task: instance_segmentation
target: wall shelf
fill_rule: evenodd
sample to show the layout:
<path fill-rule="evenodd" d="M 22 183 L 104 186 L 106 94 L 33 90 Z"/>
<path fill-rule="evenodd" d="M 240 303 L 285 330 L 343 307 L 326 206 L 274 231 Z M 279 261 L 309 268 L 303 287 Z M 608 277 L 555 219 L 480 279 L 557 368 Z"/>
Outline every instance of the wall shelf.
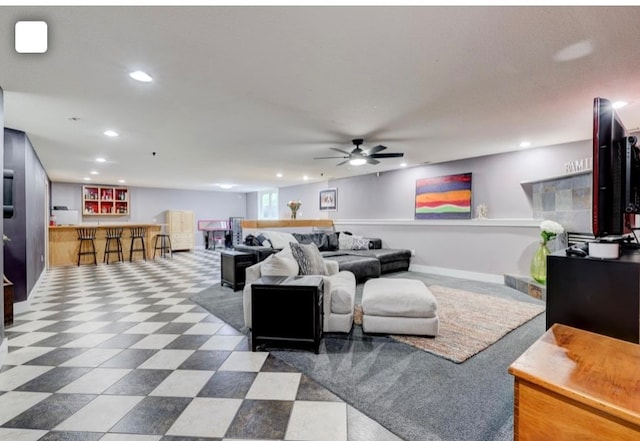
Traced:
<path fill-rule="evenodd" d="M 82 189 L 82 199 L 83 215 L 90 216 L 122 216 L 129 215 L 129 195 L 128 188 L 124 187 L 102 186 L 93 186 L 85 185 Z"/>
<path fill-rule="evenodd" d="M 534 184 L 563 179 L 571 178 L 577 176 L 588 174 L 591 174 L 593 170 L 589 169 L 588 170 L 584 170 L 576 172 L 563 174 L 541 179 L 531 180 L 525 181 L 521 181 L 520 184 L 523 187 L 530 187 Z"/>

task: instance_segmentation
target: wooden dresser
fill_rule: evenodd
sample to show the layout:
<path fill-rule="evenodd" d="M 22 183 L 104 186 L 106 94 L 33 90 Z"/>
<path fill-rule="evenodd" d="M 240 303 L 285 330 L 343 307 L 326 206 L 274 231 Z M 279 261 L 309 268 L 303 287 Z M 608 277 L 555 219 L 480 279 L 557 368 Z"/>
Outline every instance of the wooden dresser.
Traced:
<path fill-rule="evenodd" d="M 193 211 L 167 210 L 165 219 L 167 226 L 167 231 L 170 236 L 172 251 L 179 250 L 187 250 L 192 251 L 195 247 L 195 216 Z"/>
<path fill-rule="evenodd" d="M 514 441 L 608 440 L 623 441 L 640 441 L 640 345 L 555 323 L 548 331 L 510 366 L 509 371 L 515 378 L 514 417 Z"/>

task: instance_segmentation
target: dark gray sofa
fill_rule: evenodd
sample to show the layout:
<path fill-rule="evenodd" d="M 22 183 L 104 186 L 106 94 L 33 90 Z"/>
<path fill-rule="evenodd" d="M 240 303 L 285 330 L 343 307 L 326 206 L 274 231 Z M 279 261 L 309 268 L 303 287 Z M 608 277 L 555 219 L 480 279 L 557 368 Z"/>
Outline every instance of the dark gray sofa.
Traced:
<path fill-rule="evenodd" d="M 378 238 L 367 238 L 369 249 L 364 250 L 338 249 L 338 234 L 346 233 L 335 233 L 316 232 L 312 233 L 293 233 L 294 237 L 301 243 L 315 243 L 325 259 L 337 261 L 340 271 L 349 271 L 354 274 L 358 284 L 370 278 L 376 278 L 383 274 L 396 271 L 405 271 L 409 269 L 411 255 L 411 251 L 406 249 L 394 249 L 382 248 L 382 241 Z M 253 253 L 256 257 L 256 261 L 264 260 L 269 255 L 280 250 L 258 245 L 234 245 L 235 250 Z M 252 239 L 249 243 L 255 243 Z"/>

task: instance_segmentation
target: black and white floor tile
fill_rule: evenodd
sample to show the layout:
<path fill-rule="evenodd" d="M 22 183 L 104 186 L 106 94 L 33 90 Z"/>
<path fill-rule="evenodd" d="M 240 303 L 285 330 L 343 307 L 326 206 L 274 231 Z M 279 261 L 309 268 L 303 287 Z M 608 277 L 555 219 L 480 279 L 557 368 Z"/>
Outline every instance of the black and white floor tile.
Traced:
<path fill-rule="evenodd" d="M 53 269 L 45 274 L 30 302 L 30 310 L 15 317 L 14 324 L 4 330 L 8 338 L 9 352 L 0 371 L 0 440 L 23 441 L 94 441 L 222 441 L 267 440 L 398 441 L 397 437 L 309 378 L 266 352 L 251 352 L 245 336 L 189 300 L 190 296 L 221 280 L 219 251 L 197 250 L 189 253 L 175 253 L 173 258 Z"/>

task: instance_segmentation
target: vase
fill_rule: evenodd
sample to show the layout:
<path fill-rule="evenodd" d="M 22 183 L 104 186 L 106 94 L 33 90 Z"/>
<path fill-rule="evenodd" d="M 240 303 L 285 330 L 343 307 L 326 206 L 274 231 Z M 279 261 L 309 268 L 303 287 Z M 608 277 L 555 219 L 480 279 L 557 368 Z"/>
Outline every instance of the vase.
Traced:
<path fill-rule="evenodd" d="M 530 273 L 532 278 L 536 281 L 542 284 L 546 284 L 547 266 L 547 257 L 550 253 L 546 243 L 542 242 L 533 257 L 530 268 Z"/>
<path fill-rule="evenodd" d="M 296 219 L 297 215 L 297 211 L 293 210 L 291 212 L 291 219 Z"/>

